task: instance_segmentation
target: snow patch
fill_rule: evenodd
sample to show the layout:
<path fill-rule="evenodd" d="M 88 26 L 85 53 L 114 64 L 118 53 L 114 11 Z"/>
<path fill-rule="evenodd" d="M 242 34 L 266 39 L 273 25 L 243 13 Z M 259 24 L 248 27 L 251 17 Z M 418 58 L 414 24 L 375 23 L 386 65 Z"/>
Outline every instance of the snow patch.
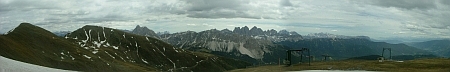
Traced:
<path fill-rule="evenodd" d="M 102 30 L 104 38 L 105 38 L 105 42 L 106 41 L 106 37 L 104 28 L 103 26 L 103 30 Z"/>
<path fill-rule="evenodd" d="M 110 46 L 110 45 L 107 41 L 106 46 Z"/>
<path fill-rule="evenodd" d="M 104 52 L 107 54 L 114 59 L 116 58 L 110 54 L 106 51 Z"/>
<path fill-rule="evenodd" d="M 0 56 L 0 72 L 75 72 L 77 71 L 73 71 L 58 69 L 52 68 L 36 65 L 32 64 L 19 61 L 14 60 Z"/>
<path fill-rule="evenodd" d="M 142 59 L 141 59 L 143 62 L 148 64 L 148 62 L 146 60 Z"/>
<path fill-rule="evenodd" d="M 95 45 L 96 45 L 96 46 L 98 49 L 101 45 L 101 43 L 96 41 L 91 42 Z"/>
<path fill-rule="evenodd" d="M 71 59 L 74 60 L 75 58 L 74 57 L 70 55 Z"/>
<path fill-rule="evenodd" d="M 125 61 L 123 57 L 119 56 L 123 61 Z"/>
<path fill-rule="evenodd" d="M 135 41 L 136 44 L 134 45 L 137 47 L 139 47 L 137 42 Z"/>
<path fill-rule="evenodd" d="M 95 50 L 91 52 L 94 54 L 99 53 L 97 52 L 99 51 Z"/>
<path fill-rule="evenodd" d="M 87 32 L 84 30 L 86 36 L 86 40 L 82 40 L 82 42 L 85 44 L 81 46 L 84 46 L 90 38 L 90 36 L 91 30 L 88 31 L 90 32 Z"/>
<path fill-rule="evenodd" d="M 176 64 L 168 57 L 161 51 L 160 50 L 159 48 L 156 48 L 159 52 L 171 62 L 172 62 L 173 66 L 173 69 L 169 69 L 169 71 L 173 71 L 171 70 L 176 69 Z"/>
<path fill-rule="evenodd" d="M 114 49 L 118 49 L 120 47 L 116 46 L 113 46 Z"/>
<path fill-rule="evenodd" d="M 82 55 L 85 57 L 89 59 L 90 59 L 92 58 L 86 55 Z"/>
<path fill-rule="evenodd" d="M 125 33 L 124 33 L 123 37 L 126 38 Z"/>
<path fill-rule="evenodd" d="M 97 34 L 97 40 L 100 41 L 101 37 L 100 39 L 100 35 L 98 31 Z"/>

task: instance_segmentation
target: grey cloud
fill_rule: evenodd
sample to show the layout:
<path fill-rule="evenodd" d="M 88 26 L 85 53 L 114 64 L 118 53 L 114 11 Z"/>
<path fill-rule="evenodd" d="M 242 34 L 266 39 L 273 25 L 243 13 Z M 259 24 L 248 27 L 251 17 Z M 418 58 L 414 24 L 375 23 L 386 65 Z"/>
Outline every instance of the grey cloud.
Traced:
<path fill-rule="evenodd" d="M 448 20 L 450 17 L 450 12 L 446 11 L 438 10 L 431 10 L 429 11 L 420 11 L 417 13 L 416 14 L 412 14 L 412 16 L 416 17 L 418 20 L 423 21 L 419 24 L 424 24 L 421 26 L 429 28 L 442 29 L 446 29 L 450 30 L 450 20 Z"/>
<path fill-rule="evenodd" d="M 188 11 L 206 11 L 218 9 L 228 9 L 239 10 L 241 8 L 242 4 L 246 3 L 246 1 L 242 0 L 185 0 L 185 2 L 193 6 L 187 8 Z"/>
<path fill-rule="evenodd" d="M 6 3 L 0 3 L 1 9 L 0 7 L 0 12 L 5 11 L 19 10 L 26 11 L 38 9 L 60 9 L 62 8 L 58 6 L 54 6 L 56 5 L 52 3 L 55 3 L 55 1 L 47 0 L 49 1 L 33 0 L 11 0 L 10 2 Z"/>
<path fill-rule="evenodd" d="M 183 0 L 189 5 L 191 6 L 186 7 L 186 11 L 187 17 L 196 18 L 244 18 L 259 19 L 262 17 L 266 17 L 264 16 L 253 16 L 256 14 L 249 14 L 248 11 L 250 10 L 247 6 L 249 2 L 250 1 L 244 0 Z M 271 18 L 266 18 L 269 19 Z"/>
<path fill-rule="evenodd" d="M 96 23 L 108 21 L 128 21 L 133 19 L 131 18 L 129 18 L 121 15 L 113 14 L 109 14 L 107 15 L 98 17 L 94 17 L 80 18 L 76 18 L 75 21 L 82 22 L 92 23 Z"/>
<path fill-rule="evenodd" d="M 449 5 L 450 5 L 450 0 L 440 0 L 439 2 L 442 4 Z"/>
<path fill-rule="evenodd" d="M 436 8 L 436 4 L 435 2 L 437 1 L 433 0 L 368 0 L 370 1 L 366 1 L 370 4 L 371 4 L 384 7 L 394 7 L 406 9 L 429 9 Z"/>
<path fill-rule="evenodd" d="M 258 17 L 254 17 L 250 16 L 247 14 L 243 12 L 234 12 L 224 11 L 213 10 L 209 11 L 204 11 L 192 12 L 191 11 L 187 17 L 198 18 L 235 18 L 237 17 L 242 18 L 246 18 L 259 19 Z"/>
<path fill-rule="evenodd" d="M 408 27 L 410 28 L 405 28 L 411 31 L 423 33 L 429 33 L 424 30 L 425 29 L 414 28 Z"/>
<path fill-rule="evenodd" d="M 292 4 L 287 0 L 281 1 L 282 3 L 278 3 L 279 1 L 269 1 L 249 0 L 182 0 L 187 4 L 184 11 L 177 11 L 176 14 L 185 14 L 188 16 L 186 17 L 195 18 L 211 18 L 215 19 L 220 18 L 242 18 L 259 19 L 263 19 L 261 18 L 268 19 L 285 19 L 282 15 L 275 12 L 279 6 L 292 6 Z"/>
<path fill-rule="evenodd" d="M 67 13 L 53 13 L 49 15 L 58 16 L 70 17 L 81 16 L 90 14 L 86 11 L 78 10 L 80 11 L 76 11 Z"/>
<path fill-rule="evenodd" d="M 280 3 L 281 6 L 292 6 L 292 3 L 288 0 L 281 0 Z"/>
<path fill-rule="evenodd" d="M 449 32 L 450 28 L 450 20 L 448 20 L 450 17 L 449 7 L 442 7 L 445 6 L 450 6 L 450 1 L 448 0 L 366 0 L 361 2 L 365 2 L 365 4 L 368 4 L 381 7 L 394 7 L 399 9 L 404 16 L 403 19 L 407 24 L 418 26 L 419 27 L 401 27 L 409 31 L 427 34 L 433 34 L 439 36 L 445 36 L 441 34 L 435 34 L 438 32 Z M 407 23 L 408 22 L 415 22 L 413 23 Z M 439 5 L 442 4 L 444 5 Z"/>
<path fill-rule="evenodd" d="M 177 7 L 170 4 L 166 4 L 164 3 L 158 6 L 154 6 L 150 5 L 146 7 L 146 12 L 151 13 L 156 13 L 161 12 L 165 13 L 180 14 L 185 14 L 184 9 L 180 8 L 182 7 Z"/>
<path fill-rule="evenodd" d="M 14 9 L 10 8 L 0 5 L 1 6 L 0 9 L 0 13 L 3 12 L 7 12 L 12 10 Z"/>

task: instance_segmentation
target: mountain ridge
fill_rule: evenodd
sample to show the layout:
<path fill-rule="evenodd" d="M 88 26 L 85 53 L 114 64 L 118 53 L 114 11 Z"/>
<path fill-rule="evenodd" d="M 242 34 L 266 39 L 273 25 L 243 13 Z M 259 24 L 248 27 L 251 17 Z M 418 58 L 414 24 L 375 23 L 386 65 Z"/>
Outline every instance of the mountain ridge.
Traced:
<path fill-rule="evenodd" d="M 28 23 L 25 23 L 18 26 L 15 30 L 8 34 L 0 36 L 0 50 L 1 48 L 0 55 L 9 58 L 33 64 L 54 68 L 81 71 L 129 71 L 133 72 L 150 71 L 224 71 L 239 68 L 244 68 L 250 65 L 249 63 L 233 59 L 226 58 L 209 54 L 190 51 L 176 48 L 162 41 L 150 37 L 140 36 L 124 32 L 123 31 L 114 29 L 97 26 L 87 25 L 68 34 L 63 37 L 59 37 L 52 33 L 44 29 Z M 28 36 L 34 36 L 32 37 L 26 37 Z"/>
<path fill-rule="evenodd" d="M 442 39 L 444 40 L 432 40 L 430 41 L 418 42 L 404 43 L 404 44 L 415 47 L 420 49 L 424 49 L 425 50 L 430 51 L 437 55 L 446 57 L 450 57 L 450 40 L 446 39 Z"/>
<path fill-rule="evenodd" d="M 334 57 L 338 59 L 342 59 L 366 55 L 381 54 L 382 48 L 394 48 L 394 55 L 409 54 L 407 55 L 416 54 L 412 52 L 418 52 L 417 54 L 427 54 L 430 52 L 423 51 L 416 48 L 405 45 L 399 44 L 391 44 L 383 42 L 373 42 L 369 37 L 365 36 L 352 36 L 338 35 L 327 33 L 314 33 L 304 36 L 302 36 L 293 31 L 282 30 L 278 31 L 272 29 L 270 30 L 263 31 L 259 28 L 255 26 L 250 29 L 246 26 L 242 27 L 236 27 L 233 31 L 226 29 L 221 30 L 213 29 L 197 32 L 191 31 L 181 32 L 170 34 L 164 34 L 160 36 L 162 40 L 168 43 L 181 48 L 197 51 L 205 52 L 228 57 L 241 59 L 256 63 L 264 62 L 265 63 L 275 63 L 279 60 L 276 59 L 282 58 L 288 49 L 308 48 L 317 54 L 311 54 L 315 56 L 319 56 L 328 54 L 335 55 Z M 293 55 L 298 57 L 301 55 L 297 53 L 298 54 Z M 405 50 L 397 50 L 399 49 L 407 49 Z M 276 55 L 269 55 L 274 54 Z"/>

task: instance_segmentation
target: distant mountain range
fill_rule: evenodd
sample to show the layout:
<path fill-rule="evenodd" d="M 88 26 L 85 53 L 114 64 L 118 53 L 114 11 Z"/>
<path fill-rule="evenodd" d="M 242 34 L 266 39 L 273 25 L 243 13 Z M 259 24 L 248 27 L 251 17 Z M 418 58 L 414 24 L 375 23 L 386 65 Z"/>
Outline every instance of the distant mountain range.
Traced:
<path fill-rule="evenodd" d="M 263 31 L 262 29 L 255 26 L 250 29 L 246 26 L 242 27 L 236 27 L 233 31 L 226 29 L 221 30 L 213 29 L 198 32 L 190 31 L 181 32 L 170 34 L 165 34 L 159 35 L 160 39 L 164 41 L 177 47 L 194 51 L 204 52 L 227 57 L 238 59 L 245 60 L 254 64 L 270 64 L 277 63 L 279 59 L 284 59 L 287 50 L 294 49 L 307 48 L 311 49 L 312 55 L 317 58 L 319 58 L 323 55 L 329 55 L 336 59 L 344 59 L 354 57 L 370 55 L 381 55 L 382 48 L 392 48 L 392 55 L 427 55 L 432 53 L 419 49 L 402 44 L 391 44 L 383 42 L 373 42 L 369 37 L 365 36 L 353 36 L 337 35 L 326 33 L 316 33 L 310 34 L 303 36 L 293 31 L 289 31 L 285 30 L 277 31 L 273 29 Z M 298 53 L 293 53 L 298 57 L 301 55 Z"/>
<path fill-rule="evenodd" d="M 154 38 L 132 34 L 119 30 L 96 26 L 85 26 L 62 37 L 60 37 L 46 30 L 28 23 L 21 23 L 18 27 L 4 35 L 0 35 L 0 55 L 4 57 L 16 60 L 47 67 L 77 71 L 86 71 L 127 72 L 158 71 L 206 71 L 210 72 L 223 71 L 240 68 L 244 68 L 251 65 L 250 63 L 238 60 L 210 54 L 198 52 L 195 52 L 175 47 L 160 40 Z"/>
<path fill-rule="evenodd" d="M 450 57 L 450 40 L 446 39 L 442 40 L 434 40 L 422 42 L 416 42 L 408 43 L 404 43 L 410 46 L 425 50 L 433 52 L 436 55 L 446 57 Z"/>
<path fill-rule="evenodd" d="M 316 56 L 327 55 L 331 56 L 335 59 L 344 59 L 348 58 L 355 57 L 370 55 L 381 55 L 383 48 L 391 48 L 392 50 L 392 56 L 399 55 L 426 55 L 431 54 L 430 52 L 419 49 L 405 45 L 406 44 L 391 44 L 383 42 L 374 42 L 370 40 L 366 39 L 344 39 L 324 38 L 318 38 L 314 39 L 308 39 L 297 41 L 288 41 L 278 42 L 278 44 L 281 44 L 287 46 L 291 48 L 309 48 L 315 57 Z M 388 50 L 387 52 L 386 50 L 385 55 L 389 54 Z"/>
<path fill-rule="evenodd" d="M 352 36 L 338 35 L 328 33 L 324 33 L 320 32 L 322 33 L 312 33 L 305 36 L 304 37 L 304 38 L 309 39 L 323 38 L 327 38 L 340 39 L 365 39 L 370 40 L 370 37 L 366 36 Z"/>

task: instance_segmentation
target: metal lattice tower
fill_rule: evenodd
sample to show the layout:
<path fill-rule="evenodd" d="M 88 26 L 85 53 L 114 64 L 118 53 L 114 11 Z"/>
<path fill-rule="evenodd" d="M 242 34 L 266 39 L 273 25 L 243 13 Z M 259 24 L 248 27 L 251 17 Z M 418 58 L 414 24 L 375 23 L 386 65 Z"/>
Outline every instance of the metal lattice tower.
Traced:
<path fill-rule="evenodd" d="M 384 57 L 384 53 L 386 53 L 383 51 L 388 50 L 389 50 L 389 59 L 393 60 L 392 59 L 391 52 L 392 54 L 391 48 L 383 48 L 382 55 L 382 57 Z"/>
<path fill-rule="evenodd" d="M 300 58 L 300 62 L 303 62 L 303 57 L 304 51 L 307 51 L 308 52 L 308 56 L 309 60 L 308 64 L 311 65 L 311 59 L 310 50 L 307 48 L 303 48 L 299 50 L 287 50 L 286 55 L 287 56 L 286 60 L 290 62 L 286 65 L 288 66 L 292 65 L 292 61 L 291 58 L 292 60 L 291 56 L 291 52 L 296 51 L 300 51 L 301 53 Z"/>

